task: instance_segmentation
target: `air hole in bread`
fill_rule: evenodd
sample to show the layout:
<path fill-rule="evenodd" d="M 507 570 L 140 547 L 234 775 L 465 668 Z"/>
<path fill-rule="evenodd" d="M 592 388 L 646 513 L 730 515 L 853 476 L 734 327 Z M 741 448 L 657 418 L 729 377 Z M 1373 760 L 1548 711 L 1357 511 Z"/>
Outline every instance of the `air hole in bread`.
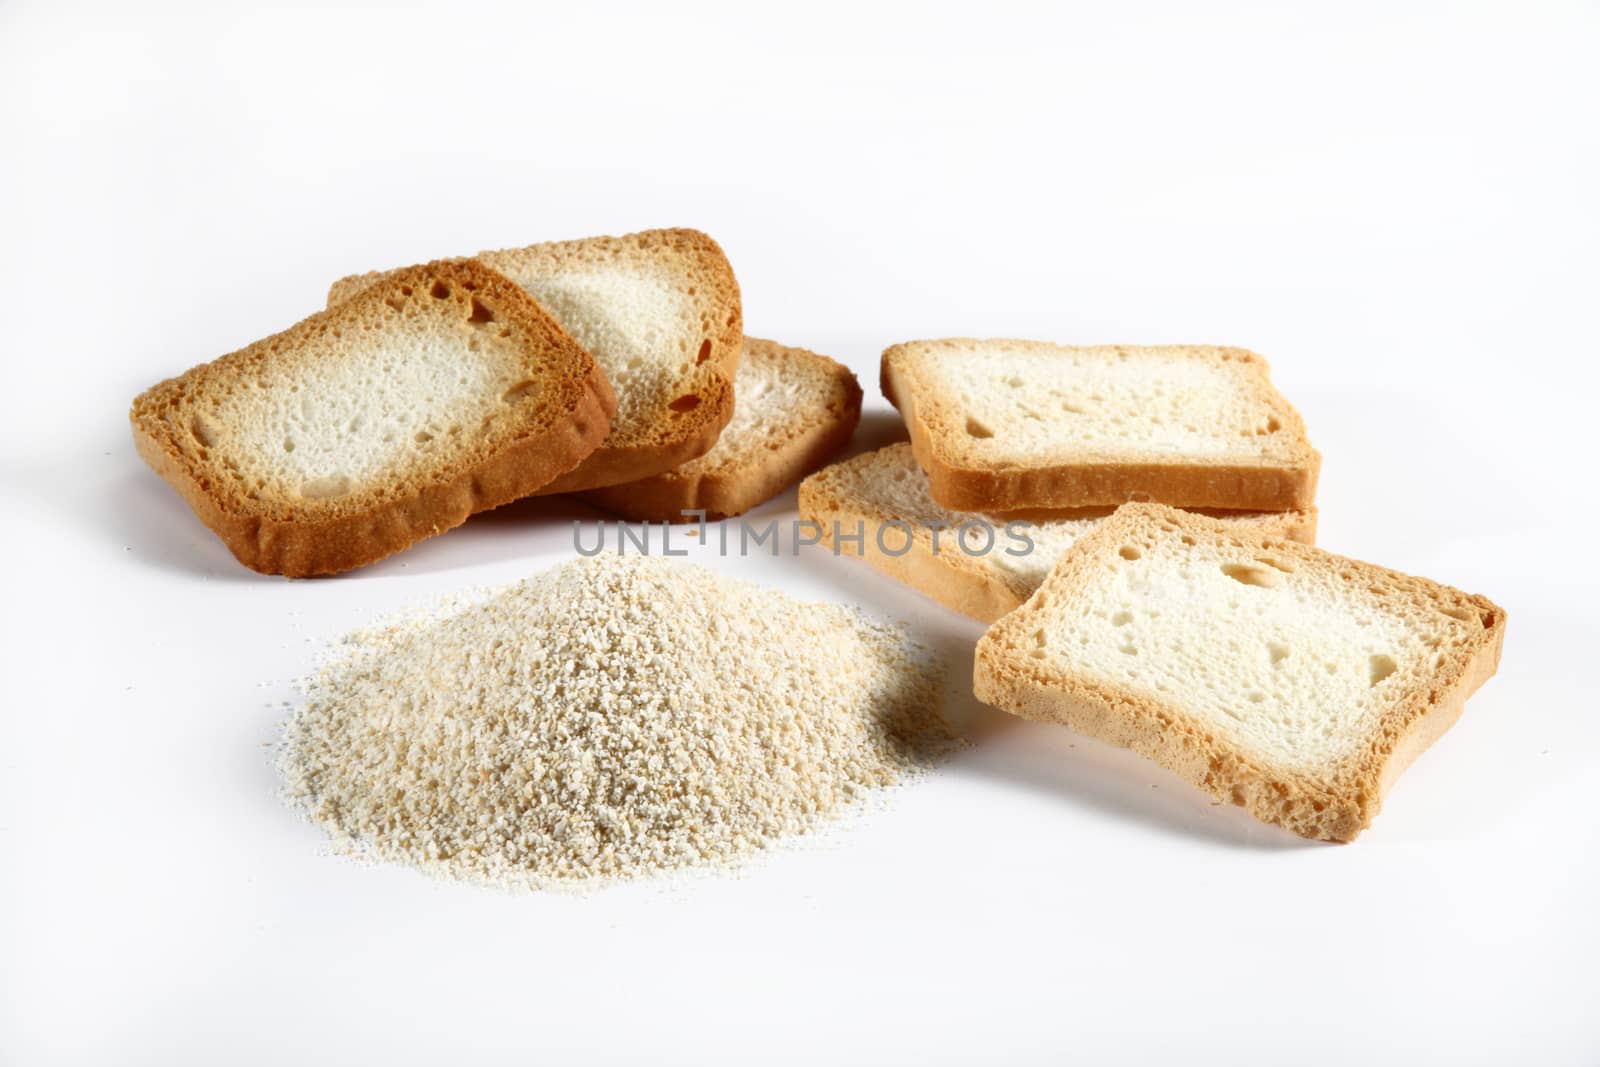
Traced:
<path fill-rule="evenodd" d="M 327 499 L 344 495 L 350 491 L 350 480 L 345 476 L 336 474 L 316 478 L 302 484 L 300 492 L 303 497 L 310 499 Z"/>
<path fill-rule="evenodd" d="M 1247 695 L 1248 700 L 1253 703 L 1262 703 L 1266 698 L 1265 693 L 1257 690 L 1252 690 Z"/>
<path fill-rule="evenodd" d="M 414 441 L 419 444 L 425 444 L 433 440 L 433 435 L 425 431 L 419 431 L 414 436 Z"/>
<path fill-rule="evenodd" d="M 993 438 L 993 431 L 975 418 L 968 416 L 965 425 L 965 431 L 969 436 L 979 439 Z"/>
<path fill-rule="evenodd" d="M 693 394 L 687 394 L 677 398 L 670 402 L 669 406 L 673 411 L 681 413 L 691 411 L 698 407 L 700 403 L 700 396 Z"/>
<path fill-rule="evenodd" d="M 1397 663 L 1391 656 L 1383 654 L 1369 656 L 1369 684 L 1375 686 L 1394 673 L 1397 669 Z"/>
<path fill-rule="evenodd" d="M 1257 557 L 1256 562 L 1279 571 L 1286 574 L 1291 574 L 1295 572 L 1291 565 L 1270 557 Z"/>
<path fill-rule="evenodd" d="M 292 438 L 285 438 L 282 445 L 283 451 L 286 453 L 292 453 L 297 446 L 295 440 Z"/>
<path fill-rule="evenodd" d="M 1119 556 L 1126 560 L 1133 561 L 1142 558 L 1142 552 L 1139 548 L 1129 545 L 1124 545 L 1119 550 Z"/>
<path fill-rule="evenodd" d="M 710 358 L 712 349 L 712 343 L 710 339 L 704 339 L 699 347 L 696 359 L 697 364 L 704 363 Z"/>
<path fill-rule="evenodd" d="M 1268 642 L 1267 647 L 1269 654 L 1269 660 L 1272 665 L 1276 666 L 1288 657 L 1290 653 L 1290 649 L 1288 645 L 1280 642 Z"/>
<path fill-rule="evenodd" d="M 481 302 L 475 295 L 471 300 L 471 312 L 468 319 L 469 324 L 481 326 L 495 321 L 495 317 L 492 311 Z"/>
<path fill-rule="evenodd" d="M 1441 608 L 1442 613 L 1459 621 L 1466 622 L 1470 622 L 1474 620 L 1474 614 L 1465 607 L 1453 606 Z"/>
<path fill-rule="evenodd" d="M 1116 613 L 1112 616 L 1111 621 L 1112 625 L 1120 627 L 1128 624 L 1133 621 L 1133 616 L 1131 612 L 1124 610 Z"/>
<path fill-rule="evenodd" d="M 1137 648 L 1130 644 L 1125 644 L 1120 647 L 1119 651 L 1123 654 L 1133 656 L 1138 654 Z"/>
<path fill-rule="evenodd" d="M 385 298 L 385 303 L 395 311 L 402 311 L 405 306 L 405 297 L 397 295 L 390 295 Z M 338 336 L 338 330 L 335 335 Z"/>
<path fill-rule="evenodd" d="M 446 299 L 452 294 L 449 286 L 443 280 L 435 281 L 429 293 L 436 299 Z"/>
<path fill-rule="evenodd" d="M 1221 565 L 1221 571 L 1228 577 L 1244 585 L 1270 589 L 1278 587 L 1281 580 L 1275 572 L 1267 568 L 1246 564 L 1231 563 Z"/>
<path fill-rule="evenodd" d="M 509 387 L 502 395 L 502 400 L 508 403 L 516 402 L 528 396 L 539 388 L 539 383 L 534 380 L 524 380 Z"/>
<path fill-rule="evenodd" d="M 210 447 L 215 442 L 215 436 L 212 430 L 198 416 L 191 420 L 190 431 L 197 443 L 203 447 Z"/>
<path fill-rule="evenodd" d="M 1496 625 L 1497 619 L 1496 615 L 1492 612 L 1486 612 L 1481 616 L 1480 621 L 1484 629 L 1491 629 Z"/>
<path fill-rule="evenodd" d="M 462 287 L 469 292 L 476 291 L 479 287 L 477 282 L 469 279 L 462 282 Z"/>
<path fill-rule="evenodd" d="M 414 289 L 409 285 L 403 285 L 399 288 L 402 295 L 408 297 L 414 294 Z"/>

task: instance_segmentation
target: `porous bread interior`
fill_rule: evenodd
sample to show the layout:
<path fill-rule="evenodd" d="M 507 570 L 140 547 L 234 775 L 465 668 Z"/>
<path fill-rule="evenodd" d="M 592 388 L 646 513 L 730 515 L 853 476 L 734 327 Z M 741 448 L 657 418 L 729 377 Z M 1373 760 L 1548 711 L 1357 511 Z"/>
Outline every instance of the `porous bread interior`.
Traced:
<path fill-rule="evenodd" d="M 481 252 L 476 258 L 528 290 L 593 356 L 618 396 L 618 406 L 604 449 L 673 446 L 698 429 L 712 410 L 699 405 L 715 397 L 703 394 L 713 376 L 730 378 L 739 354 L 741 316 L 737 283 L 723 253 L 709 237 L 695 230 L 662 230 L 637 233 L 618 238 L 600 237 Z"/>
<path fill-rule="evenodd" d="M 1086 457 L 1116 460 L 1158 457 L 1294 457 L 1301 450 L 1298 420 L 1263 394 L 1263 362 L 1244 351 L 1186 346 L 1128 347 L 1073 347 L 999 341 L 922 348 L 916 370 L 934 403 L 951 408 L 941 426 L 959 451 L 991 464 L 1012 461 L 1035 463 Z"/>
<path fill-rule="evenodd" d="M 1065 516 L 1040 512 L 1009 516 L 945 509 L 932 498 L 927 475 L 916 463 L 911 444 L 900 442 L 831 466 L 817 476 L 846 504 L 859 511 L 865 511 L 927 529 L 948 528 L 940 540 L 940 556 L 950 560 L 969 559 L 972 565 L 992 568 L 1006 575 L 1006 584 L 1026 595 L 1043 582 L 1055 564 L 1082 536 L 1100 524 L 1114 509 L 1086 509 Z M 955 540 L 964 523 L 988 524 L 997 530 L 997 541 L 991 551 L 968 557 Z M 1242 512 L 1222 520 L 1248 527 L 1279 527 L 1302 519 L 1301 513 Z M 1010 522 L 1018 522 L 1032 544 L 1031 550 L 1019 555 L 1006 552 L 1007 547 L 1021 548 L 999 534 Z M 982 538 L 973 538 L 975 548 Z"/>
<path fill-rule="evenodd" d="M 1430 583 L 1347 562 L 1303 546 L 1244 536 L 1151 533 L 1147 525 L 1113 546 L 1105 539 L 1067 559 L 1027 605 L 1000 625 L 1027 626 L 1028 634 L 1017 639 L 1033 659 L 1078 678 L 1109 683 L 1157 704 L 1178 705 L 1224 741 L 1285 772 L 1326 778 L 1330 768 L 1353 763 L 1377 734 L 1384 718 L 1427 690 L 1442 669 L 1473 654 L 1485 625 L 1464 596 Z"/>
<path fill-rule="evenodd" d="M 688 459 L 713 441 L 715 428 L 728 414 L 731 380 L 739 352 L 741 313 L 737 282 L 722 250 L 705 234 L 691 230 L 650 230 L 619 237 L 597 237 L 485 251 L 473 258 L 524 287 L 591 354 L 617 396 L 617 409 L 604 445 L 589 462 L 559 481 L 553 491 L 575 490 L 616 483 L 616 472 L 605 466 L 631 450 L 645 451 L 626 460 L 633 479 L 654 474 Z M 339 278 L 329 289 L 329 307 L 341 303 L 385 275 L 381 271 Z"/>
<path fill-rule="evenodd" d="M 398 290 L 387 299 L 366 299 L 325 314 L 321 328 L 304 330 L 296 346 L 240 370 L 221 363 L 198 369 L 180 401 L 190 409 L 187 430 L 207 455 L 208 465 L 236 482 L 241 495 L 264 501 L 324 501 L 387 489 L 412 477 L 453 465 L 483 450 L 487 437 L 536 391 L 525 340 L 478 302 L 468 310 L 459 291 L 443 298 L 420 290 L 404 296 Z"/>
<path fill-rule="evenodd" d="M 836 363 L 767 341 L 747 337 L 734 383 L 735 412 L 710 452 L 675 469 L 679 473 L 697 473 L 757 460 L 765 447 L 776 447 L 795 433 L 798 425 L 812 423 L 824 415 L 840 386 Z"/>
<path fill-rule="evenodd" d="M 612 445 L 641 434 L 650 418 L 674 400 L 694 366 L 701 339 L 694 305 L 678 280 L 638 263 L 619 264 L 618 269 L 587 268 L 517 275 L 515 260 L 490 253 L 481 257 L 490 267 L 501 270 L 529 292 L 593 357 L 612 385 L 618 404 L 612 427 Z"/>

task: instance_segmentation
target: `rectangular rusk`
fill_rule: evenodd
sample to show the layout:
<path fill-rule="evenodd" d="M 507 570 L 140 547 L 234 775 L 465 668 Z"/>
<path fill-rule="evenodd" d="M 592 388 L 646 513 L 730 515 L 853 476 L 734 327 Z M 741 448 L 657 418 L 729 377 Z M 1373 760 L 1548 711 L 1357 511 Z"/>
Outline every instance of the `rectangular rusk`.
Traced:
<path fill-rule="evenodd" d="M 1506 613 L 1484 597 L 1162 506 L 1129 504 L 1077 542 L 1029 601 L 991 627 L 978 644 L 974 682 L 978 699 L 1025 718 L 1058 723 L 1143 754 L 1213 795 L 1305 837 L 1349 842 L 1370 824 L 1397 775 L 1459 718 L 1465 701 L 1498 667 Z"/>
<path fill-rule="evenodd" d="M 1267 511 L 1299 510 L 1313 505 L 1321 458 L 1306 438 L 1303 420 L 1271 384 L 1265 359 L 1243 349 L 1202 346 L 1066 346 L 1032 341 L 956 339 L 912 342 L 889 347 L 882 358 L 882 391 L 904 416 L 918 462 L 929 474 L 934 499 L 951 509 L 992 512 L 1110 506 L 1132 501 L 1157 502 L 1179 507 Z"/>

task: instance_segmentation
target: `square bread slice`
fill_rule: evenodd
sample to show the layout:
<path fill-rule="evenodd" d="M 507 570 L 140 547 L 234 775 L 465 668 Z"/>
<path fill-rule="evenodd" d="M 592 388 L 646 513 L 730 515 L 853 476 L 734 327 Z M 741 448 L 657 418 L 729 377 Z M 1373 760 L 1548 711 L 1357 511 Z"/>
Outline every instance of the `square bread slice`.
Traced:
<path fill-rule="evenodd" d="M 153 469 L 169 482 L 244 565 L 260 572 L 293 576 L 328 574 L 367 564 L 464 521 L 470 514 L 528 495 L 583 461 L 604 439 L 615 400 L 591 356 L 518 285 L 480 264 L 455 260 L 396 270 L 351 299 L 261 341 L 154 386 L 136 399 L 129 414 L 137 450 Z"/>
<path fill-rule="evenodd" d="M 897 443 L 827 467 L 805 479 L 799 493 L 800 513 L 821 528 L 822 543 L 842 554 L 852 554 L 951 609 L 990 623 L 1026 602 L 1070 546 L 1112 514 L 1110 508 L 989 515 L 945 509 L 932 498 L 926 473 L 917 465 L 909 443 Z M 1213 513 L 1245 535 L 1263 534 L 1311 543 L 1315 535 L 1316 511 Z"/>
<path fill-rule="evenodd" d="M 1311 507 L 1321 458 L 1306 440 L 1303 420 L 1271 384 L 1264 359 L 1241 349 L 1198 346 L 1065 346 L 1033 341 L 956 339 L 912 342 L 889 347 L 882 358 L 882 391 L 905 418 L 918 461 L 929 474 L 934 498 L 946 507 L 987 512 L 1117 505 L 1129 501 L 1153 501 L 1186 508 L 1281 511 Z"/>
<path fill-rule="evenodd" d="M 607 440 L 584 463 L 541 490 L 541 494 L 574 491 L 633 481 L 672 469 L 709 451 L 734 412 L 733 381 L 740 353 L 742 326 L 740 293 L 731 266 L 715 240 L 693 229 L 664 229 L 613 237 L 596 237 L 479 253 L 475 258 L 524 287 L 595 358 L 616 394 L 618 405 Z M 329 306 L 345 300 L 382 275 L 371 273 L 339 279 L 329 290 Z"/>
<path fill-rule="evenodd" d="M 836 361 L 809 351 L 747 336 L 735 381 L 735 414 L 711 451 L 673 470 L 641 480 L 577 494 L 592 505 L 636 521 L 695 522 L 685 511 L 704 511 L 708 520 L 738 515 L 772 498 L 840 451 L 849 442 L 859 421 L 862 393 L 853 372 Z"/>
<path fill-rule="evenodd" d="M 1030 600 L 990 628 L 977 647 L 974 686 L 978 699 L 1024 718 L 1053 722 L 1137 751 L 1219 798 L 1305 837 L 1348 843 L 1370 824 L 1399 773 L 1459 718 L 1465 701 L 1498 669 L 1506 613 L 1486 598 L 1211 519 L 1156 505 L 1128 505 L 1078 541 Z"/>

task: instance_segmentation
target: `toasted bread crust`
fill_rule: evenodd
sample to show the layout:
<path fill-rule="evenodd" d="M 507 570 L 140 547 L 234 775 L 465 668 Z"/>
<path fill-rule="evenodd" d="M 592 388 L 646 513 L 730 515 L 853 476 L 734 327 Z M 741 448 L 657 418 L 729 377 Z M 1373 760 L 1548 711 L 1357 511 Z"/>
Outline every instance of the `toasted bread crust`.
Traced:
<path fill-rule="evenodd" d="M 1042 342 L 951 339 L 903 343 L 883 352 L 880 383 L 884 396 L 903 414 L 917 460 L 929 475 L 932 494 L 941 505 L 958 510 L 1001 512 L 1035 508 L 1056 509 L 1115 505 L 1132 501 L 1153 501 L 1180 507 L 1256 511 L 1296 511 L 1313 505 L 1321 457 L 1305 438 L 1303 419 L 1270 384 L 1266 360 L 1243 349 L 1211 349 L 1232 362 L 1257 369 L 1259 394 L 1295 441 L 1291 456 L 1282 462 L 1250 458 L 1237 461 L 1201 456 L 1180 456 L 1141 462 L 1092 458 L 1035 466 L 981 466 L 951 447 L 953 410 L 917 372 L 919 359 L 929 352 L 994 344 L 1042 351 L 1061 350 L 1065 347 Z"/>
<path fill-rule="evenodd" d="M 1353 584 L 1377 584 L 1401 593 L 1431 597 L 1475 620 L 1482 628 L 1464 652 L 1445 657 L 1428 688 L 1411 692 L 1383 715 L 1368 741 L 1347 759 L 1314 775 L 1282 768 L 1227 742 L 1183 706 L 1180 695 L 1165 699 L 1029 656 L 1026 645 L 1043 597 L 1065 596 L 1087 580 L 1117 546 L 1144 537 L 1184 533 L 1197 538 L 1231 535 L 1218 521 L 1160 506 L 1131 504 L 1079 541 L 1034 598 L 990 628 L 978 644 L 973 688 L 979 700 L 1025 718 L 1057 723 L 1136 752 L 1174 772 L 1216 798 L 1242 806 L 1254 816 L 1306 837 L 1337 842 L 1352 842 L 1379 812 L 1384 794 L 1405 767 L 1459 718 L 1465 702 L 1497 669 L 1503 643 L 1505 611 L 1486 598 L 1276 538 L 1264 537 L 1253 542 L 1299 566 L 1337 568 Z"/>
<path fill-rule="evenodd" d="M 682 523 L 696 521 L 684 511 L 703 511 L 710 520 L 741 514 L 773 497 L 836 454 L 849 442 L 859 421 L 862 391 L 853 373 L 836 361 L 809 351 L 754 338 L 745 338 L 745 359 L 776 360 L 795 368 L 793 372 L 826 375 L 834 388 L 826 404 L 818 410 L 789 412 L 786 436 L 777 447 L 766 447 L 757 442 L 751 452 L 738 454 L 712 466 L 702 457 L 670 471 L 642 480 L 580 493 L 586 502 L 632 520 Z"/>
<path fill-rule="evenodd" d="M 519 287 L 475 261 L 435 262 L 394 272 L 352 300 L 357 312 L 361 301 L 382 301 L 389 290 L 407 286 L 424 291 L 438 280 L 453 284 L 463 302 L 468 292 L 492 307 L 496 315 L 526 335 L 546 366 L 529 370 L 548 375 L 551 362 L 559 369 L 545 405 L 530 405 L 515 427 L 478 450 L 473 462 L 423 478 L 410 477 L 381 494 L 359 492 L 338 500 L 256 499 L 232 490 L 210 465 L 206 450 L 180 438 L 180 424 L 191 391 L 202 390 L 211 376 L 240 373 L 342 320 L 340 309 L 321 312 L 276 335 L 153 387 L 136 399 L 129 414 L 136 450 L 176 490 L 243 565 L 262 573 L 301 577 L 336 573 L 369 563 L 463 522 L 469 515 L 526 496 L 578 463 L 603 441 L 616 400 L 592 359 Z"/>
<path fill-rule="evenodd" d="M 1023 604 L 1036 588 L 1022 577 L 989 565 L 983 556 L 970 556 L 945 536 L 936 555 L 930 528 L 877 508 L 863 507 L 837 484 L 838 472 L 852 464 L 870 462 L 875 455 L 908 447 L 902 442 L 824 469 L 805 479 L 798 494 L 801 517 L 819 524 L 823 544 L 841 555 L 853 555 L 883 573 L 910 586 L 944 606 L 984 622 L 993 622 Z M 1255 513 L 1234 517 L 1234 525 L 1244 518 L 1252 529 L 1308 544 L 1314 543 L 1317 517 L 1316 509 L 1278 513 Z M 874 531 L 886 523 L 905 521 L 912 531 L 909 551 L 897 554 L 880 545 Z M 1013 520 L 1090 517 L 1106 514 L 1105 508 L 1078 512 L 1038 513 L 987 516 L 998 528 Z M 898 550 L 906 538 L 900 532 L 886 535 L 888 549 Z M 834 538 L 835 522 L 850 539 L 848 545 Z M 859 546 L 852 537 L 859 525 L 867 533 Z"/>

